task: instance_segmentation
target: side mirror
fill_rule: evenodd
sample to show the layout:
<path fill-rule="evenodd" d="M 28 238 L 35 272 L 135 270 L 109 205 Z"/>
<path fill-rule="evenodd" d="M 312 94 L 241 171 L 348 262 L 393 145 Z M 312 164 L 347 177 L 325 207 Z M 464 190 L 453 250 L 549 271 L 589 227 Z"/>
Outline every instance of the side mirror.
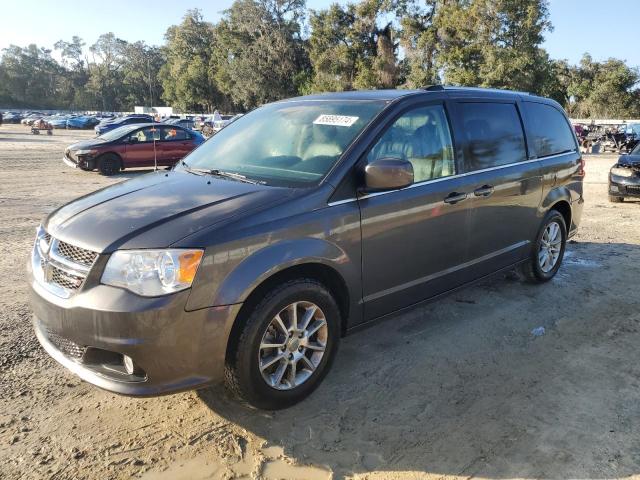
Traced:
<path fill-rule="evenodd" d="M 414 180 L 414 173 L 412 164 L 408 161 L 393 157 L 386 157 L 375 160 L 364 167 L 364 192 L 371 192 L 400 189 L 408 186 L 412 184 Z"/>
<path fill-rule="evenodd" d="M 126 142 L 131 144 L 138 143 L 139 141 L 138 137 L 129 137 Z"/>

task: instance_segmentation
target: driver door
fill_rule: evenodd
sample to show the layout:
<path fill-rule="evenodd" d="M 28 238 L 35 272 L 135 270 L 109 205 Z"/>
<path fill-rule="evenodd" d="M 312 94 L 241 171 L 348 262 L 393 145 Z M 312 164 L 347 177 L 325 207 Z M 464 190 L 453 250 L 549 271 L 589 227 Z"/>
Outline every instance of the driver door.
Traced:
<path fill-rule="evenodd" d="M 154 159 L 156 157 L 159 165 L 163 159 L 163 154 L 160 145 L 160 128 L 156 126 L 148 126 L 135 131 L 128 136 L 125 151 L 125 161 L 127 167 L 149 167 L 154 165 Z"/>
<path fill-rule="evenodd" d="M 410 161 L 414 169 L 414 184 L 404 189 L 367 194 L 360 198 L 362 242 L 362 271 L 365 320 L 370 320 L 442 293 L 467 281 L 469 229 L 468 202 L 465 195 L 471 190 L 466 176 L 457 176 L 454 146 L 444 103 L 421 105 L 404 112 L 391 123 L 367 154 L 366 161 L 387 157 L 396 157 Z"/>

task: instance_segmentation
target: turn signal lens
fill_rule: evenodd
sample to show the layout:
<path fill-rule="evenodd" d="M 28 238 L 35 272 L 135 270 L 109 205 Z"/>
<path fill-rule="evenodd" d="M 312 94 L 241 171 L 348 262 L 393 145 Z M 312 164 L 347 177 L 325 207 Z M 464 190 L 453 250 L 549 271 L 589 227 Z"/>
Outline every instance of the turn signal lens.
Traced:
<path fill-rule="evenodd" d="M 191 284 L 193 281 L 204 251 L 199 250 L 194 250 L 183 253 L 179 255 L 179 259 L 178 282 L 186 284 Z"/>

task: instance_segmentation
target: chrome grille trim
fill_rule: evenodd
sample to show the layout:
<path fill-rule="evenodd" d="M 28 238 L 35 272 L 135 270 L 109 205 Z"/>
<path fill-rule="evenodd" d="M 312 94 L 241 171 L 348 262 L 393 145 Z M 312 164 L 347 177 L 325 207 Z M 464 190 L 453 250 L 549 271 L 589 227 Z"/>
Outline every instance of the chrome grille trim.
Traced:
<path fill-rule="evenodd" d="M 56 243 L 56 247 L 54 251 L 61 256 L 77 264 L 80 264 L 90 268 L 93 264 L 98 255 L 98 253 L 57 240 Z"/>
<path fill-rule="evenodd" d="M 59 240 L 53 237 L 40 227 L 37 234 L 32 254 L 32 268 L 38 283 L 55 295 L 64 298 L 70 298 L 83 284 L 99 254 L 93 251 L 81 248 Z"/>

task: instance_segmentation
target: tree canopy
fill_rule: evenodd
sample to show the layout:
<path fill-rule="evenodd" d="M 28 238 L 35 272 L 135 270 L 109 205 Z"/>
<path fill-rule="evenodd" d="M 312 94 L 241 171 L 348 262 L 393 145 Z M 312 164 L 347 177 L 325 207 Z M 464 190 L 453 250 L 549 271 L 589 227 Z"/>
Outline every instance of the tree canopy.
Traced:
<path fill-rule="evenodd" d="M 342 5 L 336 3 L 319 10 L 307 10 L 305 0 L 236 0 L 217 23 L 206 22 L 199 10 L 188 10 L 180 22 L 166 30 L 164 46 L 151 46 L 141 41 L 130 43 L 108 32 L 90 46 L 77 36 L 54 43 L 54 51 L 34 45 L 23 47 L 12 45 L 4 50 L 0 59 L 0 105 L 7 107 L 28 107 L 109 110 L 132 110 L 134 105 L 171 105 L 185 111 L 210 112 L 217 108 L 226 111 L 245 111 L 267 102 L 311 92 L 388 88 L 413 88 L 436 83 L 522 90 L 553 97 L 572 114 L 583 117 L 640 117 L 639 69 L 614 58 L 598 62 L 586 53 L 578 66 L 561 59 L 551 59 L 542 46 L 545 33 L 552 31 L 547 0 L 359 0 Z"/>

